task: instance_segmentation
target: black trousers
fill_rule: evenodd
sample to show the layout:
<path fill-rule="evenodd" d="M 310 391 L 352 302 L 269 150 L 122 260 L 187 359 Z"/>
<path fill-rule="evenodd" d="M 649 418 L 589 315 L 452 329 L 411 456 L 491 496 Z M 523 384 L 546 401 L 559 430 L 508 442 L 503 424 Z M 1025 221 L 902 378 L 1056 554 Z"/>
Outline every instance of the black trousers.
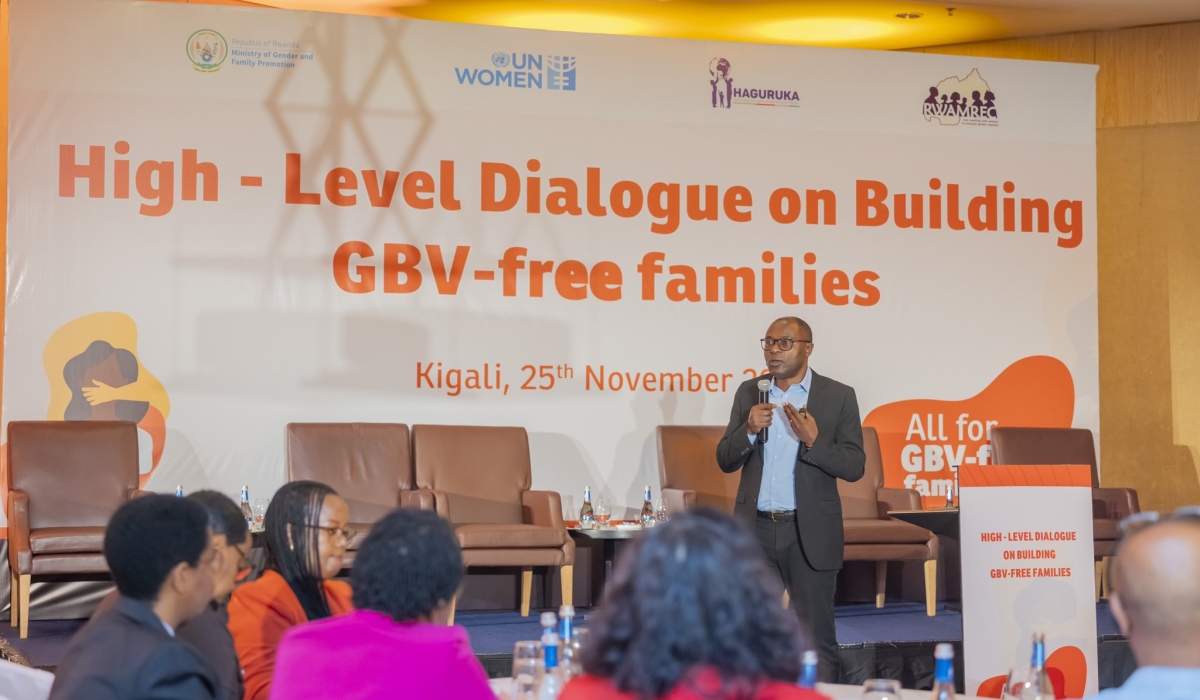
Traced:
<path fill-rule="evenodd" d="M 768 561 L 768 566 L 779 573 L 801 624 L 819 655 L 819 678 L 822 682 L 838 683 L 840 668 L 834 618 L 834 601 L 838 571 L 819 571 L 812 568 L 803 553 L 795 520 L 779 522 L 758 516 L 755 528 L 756 537 Z"/>

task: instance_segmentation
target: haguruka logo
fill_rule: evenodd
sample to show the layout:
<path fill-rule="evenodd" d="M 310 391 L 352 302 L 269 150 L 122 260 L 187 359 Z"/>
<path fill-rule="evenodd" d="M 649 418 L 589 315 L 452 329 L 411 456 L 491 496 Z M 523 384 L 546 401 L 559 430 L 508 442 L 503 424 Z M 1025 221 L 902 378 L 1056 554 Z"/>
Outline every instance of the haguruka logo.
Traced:
<path fill-rule="evenodd" d="M 711 60 L 708 67 L 710 77 L 709 82 L 711 90 L 711 107 L 729 109 L 734 104 L 756 106 L 775 106 L 800 107 L 798 91 L 779 88 L 768 89 L 757 86 L 748 87 L 735 86 L 731 62 L 722 57 L 716 57 Z"/>
<path fill-rule="evenodd" d="M 924 101 L 922 114 L 926 121 L 935 121 L 944 126 L 963 125 L 990 126 L 999 126 L 995 92 L 982 77 L 977 69 L 973 69 L 965 78 L 950 77 L 929 88 L 929 94 Z"/>
<path fill-rule="evenodd" d="M 476 68 L 454 67 L 458 84 L 543 90 L 575 91 L 577 83 L 576 58 L 572 56 L 496 52 L 491 54 L 491 67 Z"/>

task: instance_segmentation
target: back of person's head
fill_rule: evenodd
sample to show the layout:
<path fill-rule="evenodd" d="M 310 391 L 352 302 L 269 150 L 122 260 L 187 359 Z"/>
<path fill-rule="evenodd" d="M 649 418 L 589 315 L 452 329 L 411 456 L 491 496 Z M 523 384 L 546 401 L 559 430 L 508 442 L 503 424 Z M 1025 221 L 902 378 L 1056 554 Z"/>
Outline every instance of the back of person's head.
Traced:
<path fill-rule="evenodd" d="M 392 512 L 373 525 L 370 533 L 358 550 L 351 575 L 355 609 L 376 611 L 387 615 L 396 621 L 429 620 L 431 615 L 452 601 L 465 574 L 461 551 L 450 524 L 433 512 L 415 509 L 400 509 Z"/>
<path fill-rule="evenodd" d="M 1126 537 L 1121 543 L 1113 564 L 1113 593 L 1111 602 L 1114 614 L 1129 638 L 1139 665 L 1200 666 L 1200 530 L 1200 518 L 1169 521 L 1146 527 Z"/>
<path fill-rule="evenodd" d="M 583 654 L 586 672 L 611 679 L 617 689 L 644 698 L 661 697 L 699 668 L 718 672 L 730 696 L 750 696 L 756 683 L 772 681 L 795 682 L 801 671 L 801 637 L 796 618 L 780 609 L 782 586 L 768 575 L 761 550 L 742 525 L 729 516 L 706 508 L 682 514 L 647 532 L 623 556 L 592 629 L 593 641 Z"/>
<path fill-rule="evenodd" d="M 204 508 L 194 502 L 172 496 L 149 495 L 128 501 L 114 513 L 107 526 L 104 541 L 104 554 L 117 588 L 122 595 L 145 602 L 152 602 L 158 599 L 161 589 L 171 573 L 181 562 L 196 568 L 209 545 L 208 518 Z"/>
<path fill-rule="evenodd" d="M 309 620 L 322 619 L 331 616 L 319 562 L 319 529 L 321 509 L 326 497 L 337 494 L 330 486 L 314 481 L 294 481 L 286 484 L 279 489 L 271 500 L 264 518 L 264 540 L 267 557 L 266 566 L 280 574 L 297 597 Z"/>
<path fill-rule="evenodd" d="M 249 536 L 248 526 L 239 506 L 234 501 L 224 494 L 210 490 L 201 490 L 189 494 L 186 498 L 202 506 L 207 514 L 209 527 L 213 536 L 225 536 L 227 545 L 235 546 L 243 544 Z"/>

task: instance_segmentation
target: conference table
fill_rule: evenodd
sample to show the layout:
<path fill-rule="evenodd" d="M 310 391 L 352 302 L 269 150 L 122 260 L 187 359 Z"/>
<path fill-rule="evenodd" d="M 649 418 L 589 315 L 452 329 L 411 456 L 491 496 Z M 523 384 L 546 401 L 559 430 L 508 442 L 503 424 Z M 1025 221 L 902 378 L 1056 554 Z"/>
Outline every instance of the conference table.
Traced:
<path fill-rule="evenodd" d="M 818 683 L 816 690 L 821 694 L 834 700 L 858 700 L 862 695 L 862 686 Z M 513 693 L 513 680 L 509 678 L 499 678 L 490 680 L 491 687 L 499 700 L 515 700 Z M 929 700 L 930 690 L 916 690 L 906 689 L 901 691 L 901 700 Z M 975 696 L 959 694 L 955 697 L 964 700 L 983 700 Z"/>

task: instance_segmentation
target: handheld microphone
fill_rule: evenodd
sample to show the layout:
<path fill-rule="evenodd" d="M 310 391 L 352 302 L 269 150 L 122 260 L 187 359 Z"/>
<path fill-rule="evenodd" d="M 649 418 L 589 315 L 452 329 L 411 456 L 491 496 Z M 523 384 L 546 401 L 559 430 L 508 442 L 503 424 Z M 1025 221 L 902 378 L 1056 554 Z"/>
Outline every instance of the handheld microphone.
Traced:
<path fill-rule="evenodd" d="M 759 404 L 769 403 L 769 394 L 771 386 L 771 380 L 767 379 L 762 379 L 758 381 L 759 397 Z M 763 427 L 759 434 L 761 443 L 767 443 L 769 427 Z"/>

